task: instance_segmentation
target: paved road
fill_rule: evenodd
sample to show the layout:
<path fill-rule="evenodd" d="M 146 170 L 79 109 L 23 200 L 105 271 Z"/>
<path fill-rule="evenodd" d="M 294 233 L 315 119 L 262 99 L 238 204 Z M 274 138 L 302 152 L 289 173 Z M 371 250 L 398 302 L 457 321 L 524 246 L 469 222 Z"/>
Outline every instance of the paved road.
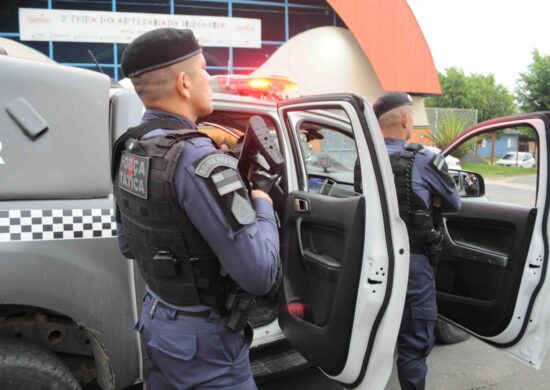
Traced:
<path fill-rule="evenodd" d="M 485 180 L 486 193 L 486 197 L 491 201 L 510 203 L 528 206 L 532 206 L 535 204 L 536 194 L 536 175 L 530 175 L 526 176 L 519 176 L 504 178 L 489 178 Z"/>
<path fill-rule="evenodd" d="M 538 371 L 521 363 L 497 350 L 475 339 L 472 338 L 464 342 L 453 345 L 436 345 L 428 360 L 429 370 L 427 381 L 427 390 L 519 390 L 523 389 L 536 390 L 550 389 L 550 359 L 543 364 L 542 368 Z M 310 369 L 303 372 L 294 374 L 260 386 L 260 390 L 298 389 L 305 390 L 341 390 L 340 386 L 330 381 L 315 369 Z M 395 370 L 394 370 L 387 385 L 386 390 L 400 390 Z"/>

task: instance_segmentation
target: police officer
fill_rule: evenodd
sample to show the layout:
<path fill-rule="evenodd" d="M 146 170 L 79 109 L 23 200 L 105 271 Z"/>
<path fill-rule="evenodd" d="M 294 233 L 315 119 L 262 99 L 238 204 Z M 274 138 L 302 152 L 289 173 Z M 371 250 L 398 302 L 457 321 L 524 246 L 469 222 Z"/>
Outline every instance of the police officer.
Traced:
<path fill-rule="evenodd" d="M 130 129 L 115 144 L 113 151 L 113 172 L 119 233 L 119 244 L 124 255 L 137 261 L 147 289 L 140 320 L 137 325 L 147 357 L 146 381 L 150 389 L 184 389 L 193 388 L 256 389 L 247 355 L 253 332 L 246 320 L 255 296 L 267 293 L 277 280 L 279 269 L 279 239 L 271 198 L 259 189 L 248 192 L 237 170 L 237 158 L 220 150 L 210 138 L 198 132 L 195 120 L 213 111 L 208 75 L 202 50 L 191 31 L 171 28 L 162 28 L 145 33 L 134 40 L 124 52 L 121 65 L 124 75 L 130 78 L 146 109 L 141 125 Z"/>
<path fill-rule="evenodd" d="M 406 300 L 398 340 L 398 357 L 397 361 L 398 375 L 402 389 L 424 389 L 427 370 L 426 359 L 434 344 L 437 313 L 433 263 L 442 247 L 443 233 L 434 216 L 442 211 L 457 211 L 460 206 L 460 198 L 453 180 L 447 172 L 447 167 L 442 156 L 434 154 L 420 145 L 413 143 L 404 143 L 410 138 L 413 125 L 412 99 L 408 94 L 400 92 L 390 92 L 377 99 L 372 108 L 377 118 L 389 153 L 397 191 L 400 214 L 408 229 L 411 256 Z"/>

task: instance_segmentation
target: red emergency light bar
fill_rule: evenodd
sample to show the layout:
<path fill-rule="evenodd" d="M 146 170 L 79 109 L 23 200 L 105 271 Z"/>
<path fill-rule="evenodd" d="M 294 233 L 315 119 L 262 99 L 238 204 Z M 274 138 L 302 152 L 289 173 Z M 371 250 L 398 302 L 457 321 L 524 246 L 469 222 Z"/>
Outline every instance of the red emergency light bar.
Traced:
<path fill-rule="evenodd" d="M 214 92 L 228 93 L 243 96 L 249 96 L 269 100 L 283 100 L 287 98 L 287 93 L 297 88 L 297 84 L 285 77 L 279 76 L 261 77 L 257 77 L 241 75 L 218 75 L 211 78 L 211 87 Z"/>

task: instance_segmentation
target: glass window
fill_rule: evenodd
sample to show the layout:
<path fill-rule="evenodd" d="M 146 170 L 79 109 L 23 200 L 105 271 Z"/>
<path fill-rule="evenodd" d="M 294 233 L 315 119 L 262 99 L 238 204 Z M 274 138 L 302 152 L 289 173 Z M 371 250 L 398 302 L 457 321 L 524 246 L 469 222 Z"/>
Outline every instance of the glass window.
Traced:
<path fill-rule="evenodd" d="M 256 68 L 263 64 L 278 48 L 280 46 L 272 45 L 263 45 L 261 49 L 256 49 L 234 48 L 234 67 L 249 67 Z"/>
<path fill-rule="evenodd" d="M 181 0 L 175 0 L 175 14 L 188 15 L 211 16 L 228 16 L 228 7 L 227 3 L 217 3 L 197 1 Z"/>
<path fill-rule="evenodd" d="M 170 14 L 170 7 L 168 1 L 164 0 L 165 1 L 136 1 L 120 2 L 120 1 L 116 3 L 116 11 L 119 12 L 146 13 L 163 14 Z"/>
<path fill-rule="evenodd" d="M 356 195 L 354 191 L 354 171 L 358 155 L 353 135 L 350 131 L 349 120 L 344 110 L 340 109 L 333 109 L 329 110 L 317 110 L 289 112 L 289 118 L 297 134 L 298 143 L 305 168 L 307 176 L 303 181 L 303 189 L 309 192 L 339 197 L 344 197 Z"/>
<path fill-rule="evenodd" d="M 224 149 L 229 149 L 231 150 L 235 148 L 238 140 L 244 133 L 234 128 L 225 126 L 221 126 L 211 122 L 202 122 L 199 126 L 199 131 L 200 131 L 206 134 L 215 141 L 217 145 Z"/>
<path fill-rule="evenodd" d="M 518 126 L 510 128 L 494 130 L 470 138 L 451 151 L 451 155 L 460 159 L 463 172 L 450 170 L 456 182 L 462 196 L 479 196 L 477 192 L 479 178 L 475 175 L 468 175 L 469 171 L 480 175 L 485 187 L 485 194 L 483 199 L 492 202 L 507 203 L 533 207 L 536 201 L 537 181 L 538 172 L 537 165 L 539 147 L 537 133 L 531 126 Z"/>
<path fill-rule="evenodd" d="M 233 74 L 242 75 L 248 75 L 254 70 L 252 69 L 243 69 L 235 68 L 237 69 L 233 69 Z"/>
<path fill-rule="evenodd" d="M 120 5 L 132 5 L 130 4 L 139 5 L 169 5 L 170 1 L 168 0 L 116 0 L 117 7 Z"/>
<path fill-rule="evenodd" d="M 216 75 L 227 75 L 229 72 L 228 68 L 220 69 L 212 69 L 207 67 L 207 72 L 208 70 L 209 75 L 213 76 Z"/>
<path fill-rule="evenodd" d="M 21 1 L 7 1 L 8 4 L 4 4 L 5 1 L 2 2 L 2 6 L 0 8 L 0 32 L 12 32 L 19 33 L 19 17 L 18 8 L 47 8 L 48 4 L 47 0 L 23 0 Z"/>
<path fill-rule="evenodd" d="M 334 12 L 330 9 L 299 8 L 291 8 L 289 11 L 289 33 L 290 37 L 294 36 L 300 33 L 317 27 L 326 26 L 333 26 L 333 18 Z"/>
<path fill-rule="evenodd" d="M 104 66 L 102 67 L 103 73 L 112 78 L 114 78 L 114 67 L 112 66 Z M 99 72 L 99 70 L 95 67 L 95 63 L 92 67 L 86 67 L 85 69 L 91 70 L 94 71 Z"/>
<path fill-rule="evenodd" d="M 308 5 L 325 7 L 330 8 L 330 6 L 326 0 L 289 0 L 289 4 L 293 4 Z"/>
<path fill-rule="evenodd" d="M 203 119 L 199 126 L 199 130 L 207 134 L 215 140 L 220 145 L 224 145 L 228 148 L 240 153 L 240 144 L 244 139 L 243 135 L 247 132 L 250 117 L 257 114 L 242 112 L 220 112 L 216 111 Z M 279 144 L 276 124 L 270 116 L 266 115 L 260 115 L 266 123 L 272 138 L 275 142 L 276 146 L 279 147 Z"/>
<path fill-rule="evenodd" d="M 208 66 L 223 66 L 227 67 L 229 60 L 229 48 L 203 47 L 203 53 L 205 57 Z"/>
<path fill-rule="evenodd" d="M 66 42 L 54 42 L 53 45 L 54 59 L 58 62 L 81 63 L 94 63 L 88 52 L 89 49 L 96 58 L 99 63 L 113 63 L 113 44 L 101 43 L 88 43 Z"/>
<path fill-rule="evenodd" d="M 52 0 L 52 8 L 55 9 L 78 10 L 103 11 L 112 11 L 112 2 L 108 0 L 96 1 L 93 2 L 81 1 Z"/>
<path fill-rule="evenodd" d="M 236 17 L 261 19 L 262 35 L 262 40 L 267 41 L 285 41 L 285 26 L 284 7 L 272 7 L 263 5 L 239 4 L 233 4 L 233 16 Z"/>

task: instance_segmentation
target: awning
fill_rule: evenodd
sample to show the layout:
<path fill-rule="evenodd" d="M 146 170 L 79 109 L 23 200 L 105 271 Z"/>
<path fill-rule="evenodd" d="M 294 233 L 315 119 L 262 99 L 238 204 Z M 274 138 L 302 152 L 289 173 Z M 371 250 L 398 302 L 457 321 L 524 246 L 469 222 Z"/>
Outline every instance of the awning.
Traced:
<path fill-rule="evenodd" d="M 371 64 L 384 90 L 389 91 L 399 90 L 417 94 L 441 94 L 441 88 L 431 53 L 425 38 L 415 17 L 405 0 L 327 0 L 342 19 L 358 41 Z"/>

